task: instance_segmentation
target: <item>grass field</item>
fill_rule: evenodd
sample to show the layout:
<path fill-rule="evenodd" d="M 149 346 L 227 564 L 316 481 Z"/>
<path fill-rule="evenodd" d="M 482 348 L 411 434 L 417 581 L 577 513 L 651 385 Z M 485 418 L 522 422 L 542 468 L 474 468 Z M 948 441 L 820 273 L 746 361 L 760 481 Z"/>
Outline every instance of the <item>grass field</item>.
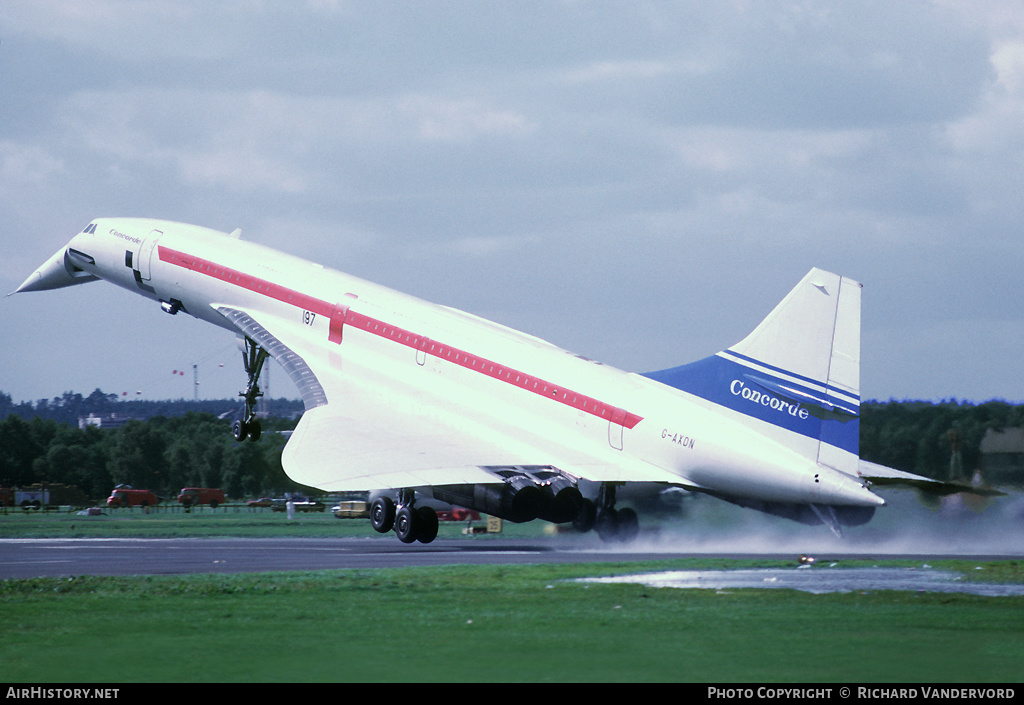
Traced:
<path fill-rule="evenodd" d="M 690 590 L 576 582 L 575 578 L 663 569 L 777 566 L 778 562 L 711 559 L 578 565 L 489 566 L 224 575 L 48 578 L 0 581 L 0 662 L 5 682 L 34 683 L 259 682 L 615 682 L 1017 682 L 1024 671 L 1024 598 L 881 591 L 818 595 L 784 590 Z M 366 523 L 317 515 L 286 522 L 274 514 L 135 514 L 87 524 L 75 515 L 0 516 L 0 538 L 33 535 L 287 535 L 337 535 L 345 530 L 367 535 Z M 934 565 L 964 572 L 966 578 L 1024 582 L 1024 565 L 1016 561 L 985 563 L 951 561 Z"/>
<path fill-rule="evenodd" d="M 0 659 L 8 682 L 247 682 L 542 681 L 844 682 L 1019 682 L 1024 655 L 1024 598 L 893 592 L 818 595 L 778 590 L 685 590 L 573 582 L 571 578 L 681 565 L 673 562 L 662 565 L 626 565 L 475 567 L 169 577 L 43 579 L 0 582 L 4 635 L 0 645 Z"/>

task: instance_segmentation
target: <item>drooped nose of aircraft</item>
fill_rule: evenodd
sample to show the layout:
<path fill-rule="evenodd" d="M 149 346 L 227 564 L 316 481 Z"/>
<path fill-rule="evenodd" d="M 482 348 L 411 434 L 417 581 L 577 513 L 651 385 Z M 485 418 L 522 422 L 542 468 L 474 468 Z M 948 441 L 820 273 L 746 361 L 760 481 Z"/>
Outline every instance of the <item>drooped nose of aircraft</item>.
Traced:
<path fill-rule="evenodd" d="M 97 277 L 82 268 L 90 264 L 91 257 L 66 245 L 61 248 L 33 273 L 14 291 L 10 295 L 16 293 L 56 289 L 85 283 L 97 280 Z"/>

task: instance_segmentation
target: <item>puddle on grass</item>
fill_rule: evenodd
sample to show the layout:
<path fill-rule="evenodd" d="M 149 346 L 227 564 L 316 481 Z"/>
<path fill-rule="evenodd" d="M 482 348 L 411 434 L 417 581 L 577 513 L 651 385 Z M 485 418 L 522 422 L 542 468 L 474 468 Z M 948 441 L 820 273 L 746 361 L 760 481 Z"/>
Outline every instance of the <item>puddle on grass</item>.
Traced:
<path fill-rule="evenodd" d="M 581 578 L 580 582 L 641 584 L 650 587 L 695 588 L 704 589 L 755 588 L 780 588 L 816 593 L 892 590 L 920 592 L 955 592 L 989 596 L 1024 595 L 1024 585 L 979 583 L 966 581 L 960 573 L 927 569 L 905 568 L 855 568 L 801 567 L 792 569 L 673 571 L 609 577 Z"/>

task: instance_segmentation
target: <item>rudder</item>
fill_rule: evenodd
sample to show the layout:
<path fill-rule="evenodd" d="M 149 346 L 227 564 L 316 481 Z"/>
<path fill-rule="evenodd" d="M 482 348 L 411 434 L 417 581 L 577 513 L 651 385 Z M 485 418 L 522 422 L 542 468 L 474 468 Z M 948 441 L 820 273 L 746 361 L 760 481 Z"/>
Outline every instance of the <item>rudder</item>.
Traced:
<path fill-rule="evenodd" d="M 651 373 L 645 376 L 774 426 L 819 441 L 805 451 L 818 462 L 849 472 L 855 472 L 859 446 L 861 285 L 854 280 L 814 268 L 800 282 L 745 339 L 718 354 L 691 364 Z"/>

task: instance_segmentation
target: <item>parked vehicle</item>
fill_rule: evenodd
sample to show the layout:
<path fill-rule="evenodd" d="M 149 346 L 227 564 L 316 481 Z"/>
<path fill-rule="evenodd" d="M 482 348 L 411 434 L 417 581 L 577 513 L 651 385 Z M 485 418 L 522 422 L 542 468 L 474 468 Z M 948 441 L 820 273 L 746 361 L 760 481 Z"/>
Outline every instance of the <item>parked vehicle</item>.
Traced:
<path fill-rule="evenodd" d="M 78 487 L 56 483 L 37 483 L 27 487 L 13 488 L 0 487 L 0 506 L 17 506 L 25 510 L 53 509 L 63 506 L 86 506 L 90 501 Z"/>
<path fill-rule="evenodd" d="M 159 501 L 153 491 L 142 489 L 115 488 L 107 500 L 107 507 L 124 507 L 139 506 L 144 507 L 151 506 L 155 506 Z"/>
<path fill-rule="evenodd" d="M 446 511 L 437 511 L 438 521 L 451 521 L 455 522 L 474 521 L 481 521 L 481 514 L 477 510 L 472 510 L 457 506 L 452 506 L 450 510 Z"/>
<path fill-rule="evenodd" d="M 297 496 L 290 499 L 274 499 L 271 507 L 272 511 L 279 512 L 286 512 L 288 502 L 291 501 L 294 506 L 294 510 L 298 512 L 313 512 L 315 511 L 322 512 L 326 510 L 326 506 L 321 502 L 308 499 L 304 497 Z"/>
<path fill-rule="evenodd" d="M 345 500 L 332 507 L 331 510 L 336 518 L 364 518 L 370 516 L 369 505 L 367 502 L 359 500 Z"/>
<path fill-rule="evenodd" d="M 50 505 L 50 494 L 47 490 L 35 489 L 33 490 L 16 490 L 15 495 L 14 504 L 25 510 L 33 509 L 38 510 L 43 507 Z"/>
<path fill-rule="evenodd" d="M 200 488 L 188 487 L 182 489 L 179 494 L 177 499 L 179 503 L 186 507 L 208 504 L 211 508 L 215 508 L 225 502 L 225 495 L 222 489 L 216 488 Z"/>

